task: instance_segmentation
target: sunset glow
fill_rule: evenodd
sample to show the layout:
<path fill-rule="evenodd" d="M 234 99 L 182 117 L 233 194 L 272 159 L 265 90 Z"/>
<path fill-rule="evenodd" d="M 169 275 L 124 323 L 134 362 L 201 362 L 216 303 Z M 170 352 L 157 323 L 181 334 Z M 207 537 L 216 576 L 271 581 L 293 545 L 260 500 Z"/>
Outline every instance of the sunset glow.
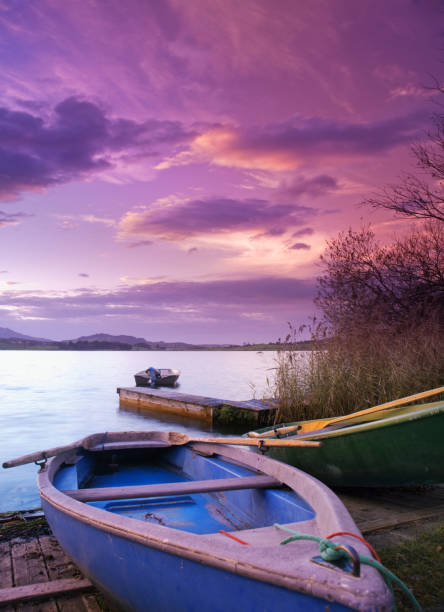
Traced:
<path fill-rule="evenodd" d="M 156 340 L 208 343 L 272 341 L 286 334 L 288 320 L 299 326 L 312 314 L 319 258 L 327 239 L 348 228 L 371 222 L 382 241 L 405 231 L 408 221 L 359 205 L 367 197 L 414 167 L 409 147 L 424 137 L 436 109 L 431 77 L 442 78 L 444 7 L 440 2 L 289 0 L 256 0 L 213 2 L 201 0 L 139 0 L 96 2 L 40 0 L 36 3 L 1 0 L 0 205 L 0 325 L 36 337 L 67 339 L 98 332 L 134 335 Z"/>

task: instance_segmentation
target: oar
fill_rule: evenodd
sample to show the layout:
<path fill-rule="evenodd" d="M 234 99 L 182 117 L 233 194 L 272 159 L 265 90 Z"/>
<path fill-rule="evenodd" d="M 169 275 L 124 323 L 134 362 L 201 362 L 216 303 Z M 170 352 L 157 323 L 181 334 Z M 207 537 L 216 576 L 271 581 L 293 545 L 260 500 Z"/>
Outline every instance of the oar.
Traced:
<path fill-rule="evenodd" d="M 444 386 L 388 402 L 343 416 L 331 419 L 327 419 L 308 421 L 303 421 L 295 425 L 278 428 L 275 428 L 263 434 L 259 434 L 256 432 L 249 432 L 248 435 L 256 439 L 269 437 L 277 435 L 286 434 L 299 431 L 301 435 L 313 431 L 361 416 L 410 403 L 411 402 L 433 396 L 444 392 Z"/>
<path fill-rule="evenodd" d="M 104 450 L 108 448 L 112 450 L 118 450 L 120 445 L 122 448 L 135 447 L 152 446 L 153 441 L 169 445 L 168 432 L 158 431 L 138 432 L 107 432 L 89 435 L 82 439 L 67 445 L 52 448 L 35 452 L 7 461 L 3 463 L 3 468 L 9 468 L 40 461 L 43 461 L 51 457 L 70 451 L 76 451 L 82 449 L 93 451 Z"/>
<path fill-rule="evenodd" d="M 182 445 L 192 442 L 198 442 L 222 444 L 231 444 L 260 447 L 265 446 L 290 446 L 313 447 L 321 446 L 321 442 L 313 441 L 285 440 L 255 440 L 241 437 L 229 438 L 209 438 L 193 437 L 177 432 L 170 432 L 155 431 L 151 432 L 113 432 L 109 434 L 93 434 L 68 445 L 56 447 L 32 453 L 4 462 L 2 468 L 9 468 L 34 462 L 43 461 L 51 457 L 70 451 L 76 451 L 82 449 L 93 451 L 107 450 L 107 448 L 113 450 L 135 448 L 152 447 L 153 442 L 162 445 Z"/>
<path fill-rule="evenodd" d="M 269 447 L 272 446 L 279 447 L 283 446 L 296 447 L 318 447 L 323 443 L 316 441 L 290 440 L 272 439 L 255 439 L 239 437 L 229 438 L 224 437 L 212 438 L 193 437 L 183 433 L 175 432 L 169 432 L 168 438 L 170 443 L 173 445 L 182 445 L 194 442 L 218 444 L 225 444 L 245 446 L 255 446 L 259 448 L 263 446 Z"/>
<path fill-rule="evenodd" d="M 34 462 L 46 460 L 47 458 L 52 457 L 65 452 L 78 450 L 82 448 L 87 437 L 83 439 L 75 442 L 68 445 L 56 447 L 49 449 L 35 452 L 7 461 L 2 464 L 2 468 L 9 468 Z"/>

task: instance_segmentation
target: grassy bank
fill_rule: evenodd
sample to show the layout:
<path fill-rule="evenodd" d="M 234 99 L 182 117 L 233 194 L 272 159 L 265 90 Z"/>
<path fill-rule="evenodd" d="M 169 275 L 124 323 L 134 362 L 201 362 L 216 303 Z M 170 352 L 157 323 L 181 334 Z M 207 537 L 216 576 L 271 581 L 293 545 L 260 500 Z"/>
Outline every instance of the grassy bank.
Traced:
<path fill-rule="evenodd" d="M 415 539 L 395 547 L 378 551 L 383 564 L 402 580 L 413 593 L 423 609 L 444 610 L 444 520 L 438 527 L 428 531 L 424 531 Z M 395 588 L 395 593 L 398 612 L 406 612 L 412 610 L 407 598 L 400 589 Z"/>
<path fill-rule="evenodd" d="M 423 323 L 397 334 L 379 330 L 359 328 L 328 339 L 314 333 L 312 341 L 313 350 L 307 354 L 291 348 L 295 343 L 294 337 L 289 338 L 278 353 L 273 392 L 279 403 L 278 421 L 288 421 L 328 417 L 345 414 L 443 385 L 444 381 L 444 341 L 440 326 L 429 323 Z"/>

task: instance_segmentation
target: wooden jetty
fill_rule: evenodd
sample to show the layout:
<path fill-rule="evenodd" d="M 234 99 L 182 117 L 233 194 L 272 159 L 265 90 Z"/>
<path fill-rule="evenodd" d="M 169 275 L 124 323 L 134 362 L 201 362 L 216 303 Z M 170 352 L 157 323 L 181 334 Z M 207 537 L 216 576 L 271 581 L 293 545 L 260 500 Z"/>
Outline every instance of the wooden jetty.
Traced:
<path fill-rule="evenodd" d="M 0 542 L 0 610 L 7 612 L 64 612 L 103 612 L 104 606 L 98 602 L 94 588 L 90 581 L 85 579 L 61 549 L 55 537 L 51 535 L 43 535 L 29 539 L 19 538 Z"/>
<path fill-rule="evenodd" d="M 8 541 L 0 541 L 0 610 L 10 612 L 111 612 L 109 605 L 94 589 L 93 585 L 84 577 L 63 552 L 53 535 L 40 535 L 32 538 L 19 537 Z M 364 536 L 378 549 L 390 547 L 417 536 L 420 529 L 424 529 L 435 521 L 444 519 L 444 484 L 432 487 L 411 489 L 367 489 L 336 492 L 345 504 Z"/>
<path fill-rule="evenodd" d="M 121 405 L 135 406 L 139 409 L 146 409 L 160 412 L 180 415 L 194 419 L 202 420 L 212 424 L 235 425 L 255 426 L 269 423 L 276 409 L 275 401 L 271 399 L 266 401 L 252 399 L 245 401 L 234 401 L 180 393 L 173 390 L 144 387 L 135 387 L 125 388 L 121 387 L 117 389 Z"/>

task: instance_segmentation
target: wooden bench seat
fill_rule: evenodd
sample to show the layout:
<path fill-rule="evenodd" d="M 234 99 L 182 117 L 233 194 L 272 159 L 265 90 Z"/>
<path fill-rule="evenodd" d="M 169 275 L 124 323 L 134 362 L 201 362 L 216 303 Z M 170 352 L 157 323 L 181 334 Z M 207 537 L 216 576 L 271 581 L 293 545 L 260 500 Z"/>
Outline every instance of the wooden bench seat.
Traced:
<path fill-rule="evenodd" d="M 228 478 L 210 480 L 155 484 L 149 485 L 127 486 L 123 486 L 69 490 L 61 491 L 76 500 L 84 502 L 91 501 L 101 501 L 123 499 L 151 497 L 175 495 L 204 493 L 222 491 L 246 489 L 269 488 L 275 488 L 281 486 L 281 483 L 272 477 L 265 475 L 257 475 L 253 476 Z"/>

